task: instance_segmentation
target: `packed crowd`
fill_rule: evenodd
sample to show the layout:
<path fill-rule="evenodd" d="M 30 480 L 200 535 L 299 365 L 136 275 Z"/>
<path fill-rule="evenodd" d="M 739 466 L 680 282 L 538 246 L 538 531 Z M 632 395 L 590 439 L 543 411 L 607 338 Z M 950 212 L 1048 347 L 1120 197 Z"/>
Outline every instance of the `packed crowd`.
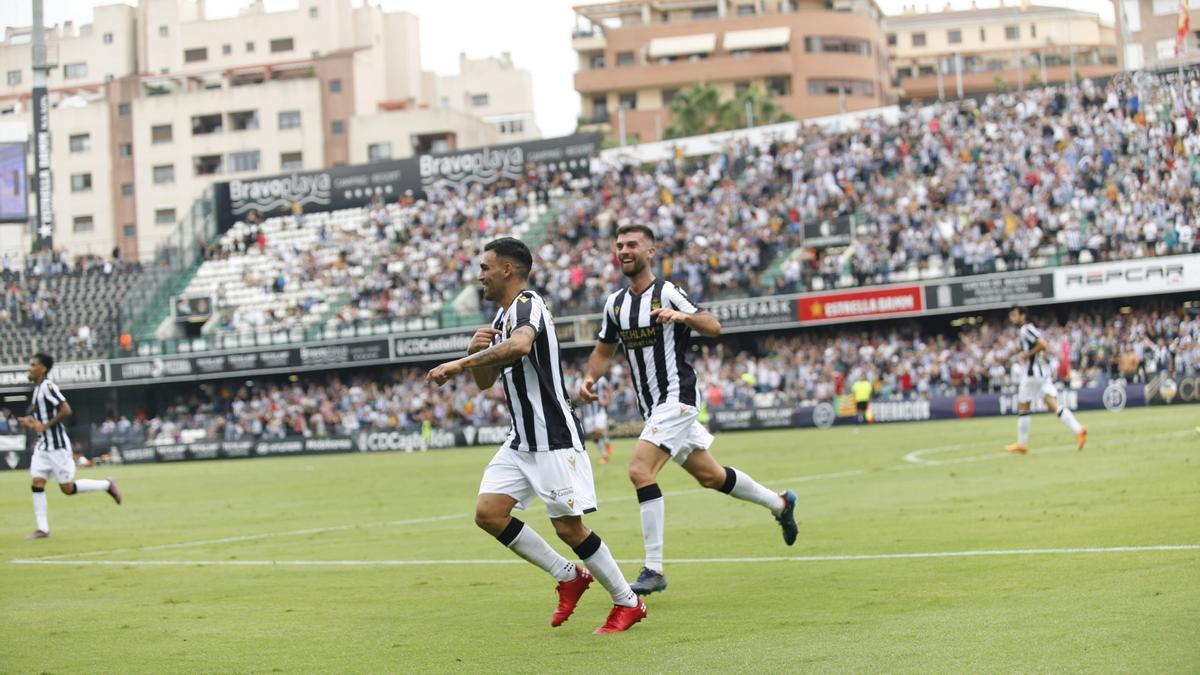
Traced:
<path fill-rule="evenodd" d="M 694 360 L 703 399 L 711 410 L 760 406 L 809 405 L 848 393 L 850 383 L 864 378 L 874 384 L 876 398 L 891 400 L 1015 390 L 1019 375 L 1015 355 L 1020 352 L 1016 328 L 997 318 L 948 333 L 926 334 L 917 322 L 893 323 L 861 331 L 833 328 L 754 338 L 738 343 L 727 341 L 701 347 Z M 111 418 L 100 431 L 134 427 L 152 441 L 346 435 L 375 430 L 417 431 L 427 419 L 441 426 L 507 425 L 507 412 L 500 387 L 481 392 L 465 376 L 441 389 L 426 384 L 421 369 L 396 368 L 376 375 L 333 375 L 291 382 L 228 385 L 214 393 L 197 392 L 175 402 L 161 415 L 148 420 Z M 1143 383 L 1158 372 L 1179 376 L 1200 374 L 1200 316 L 1165 304 L 1129 312 L 1078 310 L 1059 320 L 1050 312 L 1032 317 L 1050 344 L 1047 362 L 1057 379 L 1073 387 L 1102 387 L 1114 379 Z M 637 406 L 625 363 L 618 357 L 607 377 L 615 387 L 608 408 L 613 420 L 636 418 Z M 567 367 L 569 391 L 574 391 L 585 354 L 576 353 Z"/>
<path fill-rule="evenodd" d="M 340 324 L 430 314 L 474 281 L 478 253 L 486 240 L 513 232 L 534 215 L 530 210 L 551 201 L 553 221 L 537 249 L 533 285 L 543 290 L 560 314 L 593 311 L 622 280 L 613 263 L 610 239 L 617 226 L 629 222 L 649 223 L 658 233 L 661 272 L 700 299 L 886 282 L 919 277 L 977 274 L 1051 263 L 1075 263 L 1197 251 L 1195 224 L 1200 218 L 1200 125 L 1200 80 L 1191 80 L 1182 89 L 1139 75 L 1118 77 L 1102 87 L 1086 80 L 1073 87 L 1050 87 L 906 110 L 895 123 L 869 118 L 851 131 L 805 126 L 794 141 L 754 145 L 741 140 L 720 154 L 642 167 L 594 158 L 586 181 L 532 167 L 522 180 L 457 188 L 436 185 L 422 201 L 403 196 L 394 206 L 373 205 L 364 223 L 345 239 L 324 242 L 353 262 L 385 246 L 376 265 L 349 279 L 350 300 L 336 316 Z M 804 247 L 803 222 L 851 219 L 854 240 L 848 245 Z M 303 275 L 305 252 L 274 250 Z"/>

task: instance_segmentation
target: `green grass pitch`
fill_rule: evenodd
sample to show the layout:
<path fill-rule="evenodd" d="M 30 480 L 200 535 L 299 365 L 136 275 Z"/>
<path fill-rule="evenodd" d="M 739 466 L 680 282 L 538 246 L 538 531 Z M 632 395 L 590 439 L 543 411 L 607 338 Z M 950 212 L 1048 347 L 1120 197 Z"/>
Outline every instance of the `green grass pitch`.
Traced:
<path fill-rule="evenodd" d="M 1080 414 L 1091 435 L 1085 453 L 1075 453 L 1072 435 L 1050 415 L 1035 415 L 1030 456 L 1006 456 L 999 450 L 1015 436 L 1015 418 L 814 430 L 720 434 L 713 454 L 776 489 L 791 487 L 799 494 L 800 539 L 793 548 L 783 546 L 777 525 L 763 509 L 699 487 L 677 466 L 664 467 L 669 591 L 648 598 L 649 618 L 622 635 L 592 636 L 612 603 L 596 583 L 563 628 L 547 625 L 556 599 L 551 578 L 527 564 L 449 563 L 518 560 L 470 521 L 478 482 L 493 449 L 250 460 L 83 469 L 80 477 L 116 476 L 127 496 L 120 508 L 101 493 L 68 498 L 49 489 L 52 540 L 22 541 L 33 525 L 26 472 L 0 473 L 0 672 L 506 672 L 1081 671 L 1196 672 L 1200 667 L 1200 455 L 1199 408 L 1177 407 Z M 631 441 L 621 441 L 613 464 L 594 466 L 602 509 L 586 518 L 633 577 L 642 553 L 637 503 L 624 472 Z M 835 559 L 842 556 L 1044 550 L 1053 552 L 989 555 Z M 521 516 L 563 553 L 539 503 Z M 1155 546 L 1183 549 L 1074 552 L 1061 550 Z M 66 561 L 62 564 L 26 564 L 31 559 Z"/>

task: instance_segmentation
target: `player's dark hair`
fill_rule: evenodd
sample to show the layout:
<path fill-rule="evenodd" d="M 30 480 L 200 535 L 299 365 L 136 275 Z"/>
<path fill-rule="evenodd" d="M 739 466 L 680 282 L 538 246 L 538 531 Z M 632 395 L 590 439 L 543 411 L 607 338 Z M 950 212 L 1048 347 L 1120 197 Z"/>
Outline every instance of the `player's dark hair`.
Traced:
<path fill-rule="evenodd" d="M 1027 316 L 1028 312 L 1027 308 L 1019 304 L 1015 304 L 1010 307 L 1010 313 L 1015 310 L 1019 312 L 1022 315 Z"/>
<path fill-rule="evenodd" d="M 506 258 L 518 268 L 518 273 L 523 278 L 528 278 L 532 267 L 532 256 L 528 247 L 520 240 L 510 237 L 503 237 L 494 240 L 485 245 L 484 251 L 493 251 L 499 257 Z"/>
<path fill-rule="evenodd" d="M 641 233 L 653 243 L 656 241 L 656 237 L 652 229 L 648 226 L 644 224 L 627 224 L 619 227 L 616 232 L 617 236 L 633 233 Z"/>
<path fill-rule="evenodd" d="M 40 352 L 33 355 L 33 358 L 37 359 L 39 363 L 45 367 L 47 373 L 51 370 L 54 364 L 54 358 L 50 355 L 44 352 Z"/>

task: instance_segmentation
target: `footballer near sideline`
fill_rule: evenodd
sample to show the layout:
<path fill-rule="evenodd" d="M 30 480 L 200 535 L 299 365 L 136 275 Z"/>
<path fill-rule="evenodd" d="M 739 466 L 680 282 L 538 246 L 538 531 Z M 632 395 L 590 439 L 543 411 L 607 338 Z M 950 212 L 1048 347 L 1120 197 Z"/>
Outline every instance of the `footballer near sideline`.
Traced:
<path fill-rule="evenodd" d="M 656 476 L 669 459 L 679 464 L 703 486 L 767 508 L 782 527 L 785 544 L 792 545 L 798 534 L 793 512 L 797 496 L 791 491 L 775 493 L 736 468 L 720 466 L 709 451 L 714 438 L 699 422 L 697 376 L 686 359 L 692 329 L 707 337 L 718 336 L 722 327 L 715 316 L 696 307 L 679 287 L 652 274 L 652 260 L 656 251 L 654 232 L 646 225 L 634 224 L 618 228 L 615 248 L 620 267 L 630 284 L 607 297 L 597 345 L 589 358 L 579 390 L 579 399 L 590 403 L 596 399 L 595 382 L 608 371 L 619 341 L 625 350 L 641 415 L 646 423 L 633 452 L 629 472 L 640 506 L 646 562 L 632 588 L 640 595 L 665 590 L 667 582 L 663 572 L 663 552 L 665 507 Z"/>
<path fill-rule="evenodd" d="M 506 237 L 487 243 L 482 257 L 479 277 L 485 298 L 501 305 L 491 326 L 475 332 L 465 357 L 438 366 L 429 372 L 426 380 L 441 385 L 468 369 L 481 390 L 501 380 L 512 425 L 509 436 L 485 469 L 476 504 L 476 524 L 521 557 L 556 578 L 559 603 L 550 625 L 559 626 L 571 616 L 580 598 L 595 577 L 611 595 L 614 605 L 606 621 L 595 633 L 612 633 L 626 630 L 646 616 L 646 606 L 631 589 L 605 543 L 582 523 L 582 515 L 595 511 L 597 504 L 591 467 L 582 432 L 567 393 L 552 316 L 540 296 L 526 287 L 533 260 L 530 251 L 521 241 Z M 586 568 L 566 560 L 533 530 L 511 514 L 514 508 L 523 509 L 535 496 L 544 502 L 557 535 L 584 561 Z"/>
<path fill-rule="evenodd" d="M 73 411 L 60 390 L 48 377 L 55 362 L 49 354 L 39 353 L 30 358 L 28 376 L 34 385 L 27 414 L 18 420 L 23 428 L 33 431 L 38 436 L 31 462 L 33 506 L 37 530 L 26 539 L 41 539 L 50 537 L 47 498 L 45 492 L 46 481 L 53 476 L 63 494 L 70 495 L 89 492 L 107 492 L 119 506 L 122 500 L 122 494 L 113 480 L 75 479 L 76 465 L 72 448 L 65 426 L 65 420 L 71 416 Z"/>
<path fill-rule="evenodd" d="M 1040 331 L 1029 322 L 1026 310 L 1020 306 L 1013 306 L 1009 313 L 1009 319 L 1012 324 L 1019 327 L 1021 351 L 1015 356 L 1022 369 L 1018 395 L 1018 443 L 1006 445 L 1005 450 L 1012 453 L 1025 454 L 1029 451 L 1029 434 L 1031 426 L 1031 406 L 1034 399 L 1040 395 L 1049 409 L 1055 411 L 1060 420 L 1076 435 L 1077 449 L 1082 451 L 1087 439 L 1087 431 L 1076 419 L 1070 409 L 1064 404 L 1060 405 L 1057 390 L 1051 380 L 1049 367 L 1045 358 L 1048 346 Z"/>

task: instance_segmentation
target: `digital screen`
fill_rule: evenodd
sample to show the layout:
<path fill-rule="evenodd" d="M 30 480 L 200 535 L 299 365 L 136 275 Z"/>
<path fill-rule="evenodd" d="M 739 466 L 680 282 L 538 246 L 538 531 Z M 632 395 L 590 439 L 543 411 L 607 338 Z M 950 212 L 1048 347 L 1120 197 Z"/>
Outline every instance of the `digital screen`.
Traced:
<path fill-rule="evenodd" d="M 26 168 L 25 143 L 0 143 L 0 222 L 25 222 L 29 219 L 27 190 L 28 184 Z"/>

